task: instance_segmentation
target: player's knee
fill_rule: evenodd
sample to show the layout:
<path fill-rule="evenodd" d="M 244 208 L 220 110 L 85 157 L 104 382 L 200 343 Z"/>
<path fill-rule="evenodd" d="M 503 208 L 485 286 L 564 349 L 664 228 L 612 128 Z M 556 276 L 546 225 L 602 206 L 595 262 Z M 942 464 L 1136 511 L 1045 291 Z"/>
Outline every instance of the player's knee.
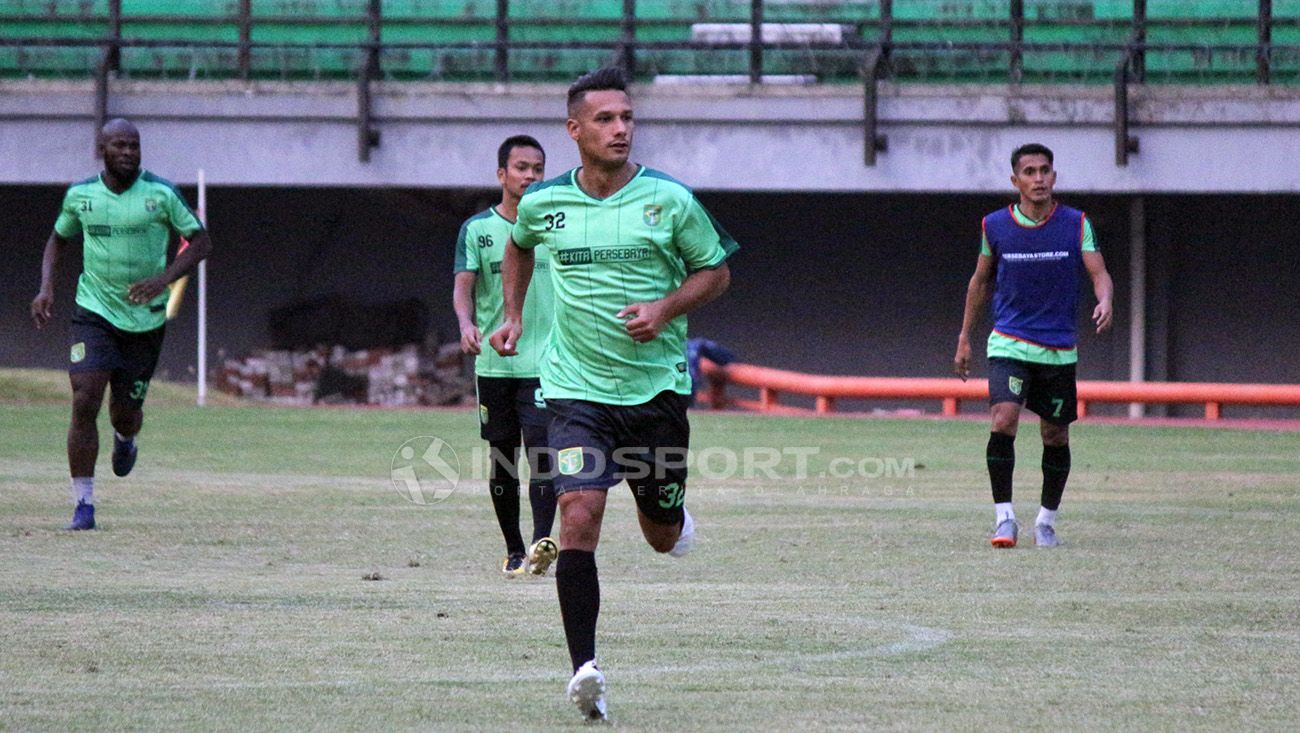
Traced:
<path fill-rule="evenodd" d="M 571 537 L 574 541 L 587 542 L 599 536 L 599 529 L 603 513 L 581 502 L 561 503 L 562 530 L 566 537 Z"/>
<path fill-rule="evenodd" d="M 100 406 L 100 402 L 88 394 L 75 394 L 72 403 L 72 408 L 74 412 L 83 415 L 88 414 L 93 417 L 98 413 Z"/>
<path fill-rule="evenodd" d="M 514 482 L 517 486 L 519 476 L 516 458 L 516 451 L 513 443 L 507 442 L 490 442 L 489 482 L 498 483 Z"/>
<path fill-rule="evenodd" d="M 95 396 L 88 391 L 76 391 L 72 403 L 72 413 L 74 421 L 85 421 L 94 422 L 97 418 L 101 407 L 102 395 Z"/>
<path fill-rule="evenodd" d="M 563 520 L 571 526 L 577 527 L 586 526 L 595 523 L 598 518 L 598 513 L 591 508 L 581 503 L 573 502 L 562 503 L 561 510 Z"/>
<path fill-rule="evenodd" d="M 1069 430 L 1068 426 L 1055 425 L 1048 423 L 1042 423 L 1041 435 L 1044 445 L 1053 446 L 1063 446 L 1068 444 L 1069 434 Z"/>
<path fill-rule="evenodd" d="M 1016 403 L 999 403 L 993 407 L 991 413 L 992 431 L 1015 436 L 1018 427 L 1020 408 Z"/>

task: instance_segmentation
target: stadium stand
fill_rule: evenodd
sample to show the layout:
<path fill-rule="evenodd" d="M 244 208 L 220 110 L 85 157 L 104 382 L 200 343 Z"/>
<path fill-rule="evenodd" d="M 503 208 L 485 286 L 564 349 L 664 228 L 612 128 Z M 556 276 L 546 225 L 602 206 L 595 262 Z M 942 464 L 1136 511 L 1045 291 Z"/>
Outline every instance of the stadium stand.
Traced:
<path fill-rule="evenodd" d="M 620 61 L 645 80 L 661 75 L 858 83 L 871 50 L 883 49 L 889 78 L 909 82 L 1109 83 L 1125 53 L 1136 54 L 1136 78 L 1158 84 L 1295 83 L 1300 75 L 1300 5 L 1296 0 L 905 0 L 625 0 L 557 0 L 547 3 L 501 0 L 229 0 L 208 3 L 155 0 L 0 0 L 0 76 L 11 78 L 86 78 L 103 64 L 123 79 L 351 79 L 373 62 L 373 75 L 386 80 L 469 81 L 564 81 L 599 64 Z M 754 27 L 761 27 L 761 44 L 752 44 Z"/>

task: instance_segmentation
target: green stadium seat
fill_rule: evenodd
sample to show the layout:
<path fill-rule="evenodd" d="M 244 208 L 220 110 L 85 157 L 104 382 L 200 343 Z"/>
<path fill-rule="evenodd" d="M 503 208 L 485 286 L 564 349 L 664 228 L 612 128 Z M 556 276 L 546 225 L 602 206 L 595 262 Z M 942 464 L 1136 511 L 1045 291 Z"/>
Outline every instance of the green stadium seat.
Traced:
<path fill-rule="evenodd" d="M 1009 39 L 1008 4 L 1003 0 L 895 0 L 890 73 L 895 80 L 909 83 L 1006 82 L 1011 60 L 1007 50 L 962 48 L 965 43 L 1004 43 Z M 382 78 L 396 80 L 482 81 L 496 78 L 496 0 L 384 0 L 381 40 L 391 45 L 380 56 Z M 354 79 L 367 54 L 358 45 L 369 39 L 368 0 L 257 0 L 252 3 L 250 74 L 263 79 Z M 1182 45 L 1145 54 L 1147 83 L 1254 83 L 1257 2 L 1242 0 L 1148 0 L 1148 43 Z M 120 75 L 130 78 L 222 79 L 240 76 L 238 2 L 180 3 L 173 0 L 122 0 L 122 37 L 129 42 L 177 41 L 166 47 L 126 47 L 121 52 Z M 749 51 L 742 48 L 698 48 L 699 44 L 737 44 L 749 41 L 751 0 L 644 0 L 636 4 L 636 74 L 642 79 L 749 75 Z M 821 83 L 859 83 L 863 49 L 875 43 L 880 31 L 879 0 L 765 0 L 764 41 L 805 47 L 763 50 L 763 73 L 776 82 L 813 76 Z M 1025 0 L 1024 41 L 1047 46 L 1023 52 L 1023 82 L 1109 84 L 1131 30 L 1133 0 Z M 592 67 L 616 61 L 622 37 L 622 3 L 605 0 L 568 0 L 551 3 L 516 0 L 509 4 L 510 76 L 519 81 L 567 81 Z M 102 46 L 69 44 L 103 39 L 109 32 L 109 0 L 0 0 L 0 78 L 84 78 L 93 75 L 103 55 Z M 1272 69 L 1274 83 L 1296 83 L 1300 68 L 1300 0 L 1275 0 Z M 670 49 L 661 44 L 692 42 L 697 48 Z M 37 39 L 67 39 L 68 44 L 36 43 Z M 1210 48 L 1236 44 L 1236 50 Z"/>

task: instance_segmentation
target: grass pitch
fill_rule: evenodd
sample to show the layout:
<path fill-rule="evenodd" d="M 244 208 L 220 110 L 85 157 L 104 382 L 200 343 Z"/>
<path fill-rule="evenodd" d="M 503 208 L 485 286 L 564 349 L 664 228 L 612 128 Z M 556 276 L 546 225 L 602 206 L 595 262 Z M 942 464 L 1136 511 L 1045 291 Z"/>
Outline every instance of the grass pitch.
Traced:
<path fill-rule="evenodd" d="M 694 449 L 712 451 L 687 492 L 702 543 L 683 561 L 655 555 L 638 536 L 631 497 L 622 486 L 612 492 L 599 554 L 603 606 L 598 641 L 615 729 L 631 731 L 1296 729 L 1300 676 L 1300 433 L 1080 424 L 1074 428 L 1074 467 L 1059 525 L 1065 546 L 1055 551 L 987 547 L 991 515 L 982 455 L 988 429 L 982 422 L 777 418 L 699 413 L 693 417 Z M 479 445 L 473 412 L 398 412 L 186 406 L 184 392 L 151 394 L 136 473 L 116 480 L 101 455 L 97 494 L 98 532 L 70 533 L 64 441 L 68 410 L 61 394 L 16 397 L 11 375 L 0 419 L 0 730 L 257 730 L 276 729 L 524 731 L 583 729 L 563 691 L 569 670 L 552 579 L 505 581 L 498 572 L 503 549 L 483 481 L 466 478 L 446 500 L 417 506 L 396 490 L 390 476 L 394 454 L 410 437 L 439 436 L 465 458 Z M 1036 432 L 1030 424 L 1019 443 L 1017 511 L 1031 525 L 1039 480 Z M 792 452 L 771 470 L 729 472 L 728 455 L 749 449 L 816 448 L 801 471 Z"/>

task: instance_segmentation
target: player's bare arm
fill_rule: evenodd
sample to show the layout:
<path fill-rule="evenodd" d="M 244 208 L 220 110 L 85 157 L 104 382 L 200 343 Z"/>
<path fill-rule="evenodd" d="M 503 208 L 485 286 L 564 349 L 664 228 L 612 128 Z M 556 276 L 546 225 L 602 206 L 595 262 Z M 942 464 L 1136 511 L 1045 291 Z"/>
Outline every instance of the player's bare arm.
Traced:
<path fill-rule="evenodd" d="M 1111 327 L 1113 319 L 1113 282 L 1106 268 L 1103 255 L 1099 252 L 1083 252 L 1083 262 L 1092 281 L 1094 293 L 1098 301 L 1092 315 L 1092 320 L 1096 327 L 1096 333 L 1101 334 Z"/>
<path fill-rule="evenodd" d="M 959 335 L 953 363 L 954 373 L 964 381 L 970 377 L 971 349 L 969 338 L 970 333 L 991 297 L 995 266 L 993 257 L 981 254 L 977 261 L 977 267 L 969 282 L 965 302 L 962 326 Z"/>
<path fill-rule="evenodd" d="M 37 329 L 41 329 L 52 319 L 54 299 L 54 285 L 57 278 L 58 265 L 64 249 L 69 241 L 56 232 L 52 232 L 46 243 L 42 259 L 41 283 L 38 293 L 33 300 L 30 307 L 30 314 Z"/>
<path fill-rule="evenodd" d="M 506 245 L 502 263 L 503 301 L 503 320 L 501 325 L 489 338 L 490 345 L 502 356 L 512 356 L 517 354 L 516 348 L 522 332 L 522 317 L 523 307 L 535 264 L 535 254 L 533 250 L 520 248 L 511 239 Z"/>
<path fill-rule="evenodd" d="M 453 305 L 459 323 L 460 341 L 462 352 L 466 354 L 477 355 L 481 352 L 482 335 L 475 322 L 475 311 L 473 297 L 473 291 L 477 281 L 477 275 L 473 270 L 455 273 L 453 292 Z"/>
<path fill-rule="evenodd" d="M 189 237 L 189 246 L 180 251 L 162 274 L 150 278 L 146 278 L 131 284 L 128 291 L 128 298 L 132 303 L 141 304 L 148 303 L 164 291 L 170 283 L 190 273 L 197 265 L 212 252 L 211 240 L 206 230 L 198 230 Z"/>
<path fill-rule="evenodd" d="M 630 318 L 624 325 L 632 339 L 639 343 L 649 342 L 658 336 L 670 321 L 679 316 L 688 313 L 720 296 L 730 286 L 729 266 L 723 261 L 718 267 L 696 271 L 687 277 L 678 288 L 664 297 L 654 301 L 629 304 L 619 311 L 617 318 Z"/>

